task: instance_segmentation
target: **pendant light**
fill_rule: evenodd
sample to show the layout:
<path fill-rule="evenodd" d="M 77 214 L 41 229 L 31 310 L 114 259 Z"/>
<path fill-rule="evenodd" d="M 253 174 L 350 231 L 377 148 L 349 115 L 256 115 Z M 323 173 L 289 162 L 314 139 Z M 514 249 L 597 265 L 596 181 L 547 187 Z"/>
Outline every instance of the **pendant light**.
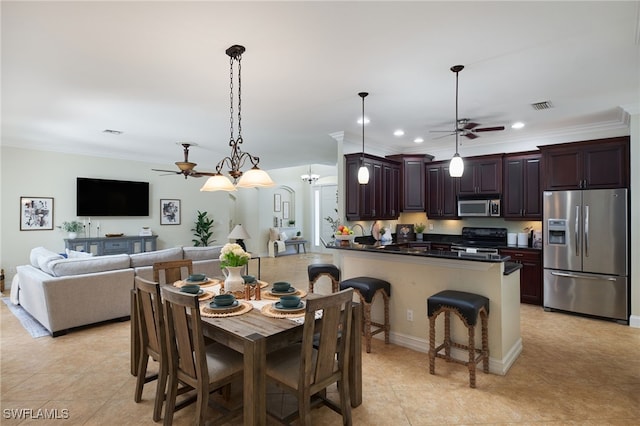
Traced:
<path fill-rule="evenodd" d="M 320 177 L 320 175 L 312 173 L 311 168 L 311 166 L 309 166 L 309 172 L 306 174 L 301 175 L 301 179 L 304 181 L 308 182 L 310 185 L 316 182 Z"/>
<path fill-rule="evenodd" d="M 199 191 L 236 191 L 236 187 L 246 188 L 263 187 L 272 187 L 276 185 L 266 172 L 258 168 L 259 158 L 241 150 L 243 139 L 241 133 L 241 63 L 242 55 L 245 51 L 245 46 L 233 45 L 224 52 L 230 57 L 230 129 L 231 135 L 229 143 L 232 154 L 219 161 L 216 167 L 216 173 L 207 180 Z M 237 117 L 238 137 L 234 139 L 234 122 L 233 118 L 234 112 L 234 63 L 237 63 L 238 70 L 237 81 L 237 109 L 238 113 Z M 222 169 L 225 165 L 231 169 L 227 173 L 233 178 L 233 182 L 227 177 L 222 174 Z M 247 160 L 252 164 L 252 168 L 244 172 L 240 170 Z"/>
<path fill-rule="evenodd" d="M 464 165 L 463 161 L 458 152 L 458 141 L 459 135 L 458 122 L 459 124 L 458 115 L 458 73 L 465 67 L 462 65 L 456 65 L 451 67 L 451 71 L 456 74 L 456 89 L 455 112 L 455 136 L 456 150 L 454 155 L 450 162 L 449 168 L 449 172 L 451 177 L 462 177 L 464 169 Z"/>
<path fill-rule="evenodd" d="M 362 146 L 361 163 L 360 167 L 358 171 L 358 180 L 359 184 L 368 184 L 369 180 L 369 171 L 364 163 L 364 143 L 365 139 L 364 132 L 365 121 L 364 108 L 365 98 L 369 94 L 366 92 L 361 92 L 357 94 L 362 98 Z"/>

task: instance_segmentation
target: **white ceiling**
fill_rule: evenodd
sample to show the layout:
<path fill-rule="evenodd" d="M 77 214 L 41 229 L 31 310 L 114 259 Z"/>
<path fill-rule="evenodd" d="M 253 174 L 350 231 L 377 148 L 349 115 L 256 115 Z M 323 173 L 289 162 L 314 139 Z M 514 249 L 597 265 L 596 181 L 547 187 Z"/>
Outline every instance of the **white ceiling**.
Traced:
<path fill-rule="evenodd" d="M 640 57 L 639 2 L 394 2 L 20 2 L 2 1 L 2 145 L 140 160 L 172 167 L 183 156 L 179 141 L 195 142 L 190 159 L 199 164 L 198 171 L 211 171 L 222 157 L 229 154 L 229 59 L 224 50 L 236 43 L 247 47 L 242 62 L 242 114 L 244 150 L 261 157 L 261 166 L 267 169 L 310 164 L 336 164 L 337 135 L 344 134 L 345 152 L 361 150 L 361 126 L 355 122 L 361 113 L 360 91 L 369 91 L 364 110 L 372 122 L 365 129 L 367 153 L 431 153 L 439 160 L 451 156 L 456 138 L 429 131 L 453 128 L 455 113 L 455 76 L 449 68 L 459 63 L 466 66 L 460 74 L 459 115 L 487 126 L 508 126 L 506 131 L 486 133 L 473 141 L 461 138 L 461 156 L 490 152 L 507 152 L 542 144 L 578 140 L 583 135 L 629 135 L 628 115 L 640 110 Z M 554 108 L 537 112 L 529 104 L 550 100 Z M 516 131 L 508 127 L 517 120 L 526 122 L 526 128 Z M 102 133 L 107 128 L 124 132 L 118 136 Z M 392 136 L 397 127 L 405 130 L 405 137 Z M 412 141 L 417 135 L 426 139 L 420 146 Z"/>

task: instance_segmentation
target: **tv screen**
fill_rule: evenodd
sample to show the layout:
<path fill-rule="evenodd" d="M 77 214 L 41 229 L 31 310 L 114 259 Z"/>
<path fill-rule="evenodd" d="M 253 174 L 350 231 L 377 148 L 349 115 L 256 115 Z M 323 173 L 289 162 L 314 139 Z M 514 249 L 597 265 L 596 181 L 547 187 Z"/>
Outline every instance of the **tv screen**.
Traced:
<path fill-rule="evenodd" d="M 111 180 L 77 177 L 77 216 L 149 216 L 149 182 L 143 182 Z"/>

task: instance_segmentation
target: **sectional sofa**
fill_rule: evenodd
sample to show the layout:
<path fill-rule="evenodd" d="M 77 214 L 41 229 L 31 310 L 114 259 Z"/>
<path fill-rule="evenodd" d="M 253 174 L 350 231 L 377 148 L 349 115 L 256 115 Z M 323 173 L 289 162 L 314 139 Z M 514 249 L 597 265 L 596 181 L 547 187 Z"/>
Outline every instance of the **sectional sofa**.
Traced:
<path fill-rule="evenodd" d="M 68 329 L 115 319 L 127 320 L 131 313 L 130 291 L 133 287 L 135 275 L 151 280 L 153 276 L 152 265 L 157 262 L 185 259 L 192 259 L 194 273 L 202 273 L 212 277 L 221 276 L 219 256 L 222 245 L 209 247 L 178 247 L 149 252 L 103 256 L 90 256 L 84 253 L 68 252 L 68 258 L 42 247 L 33 248 L 30 255 L 30 264 L 17 266 L 17 292 L 13 298 L 31 315 L 50 331 L 53 337 L 66 333 Z"/>

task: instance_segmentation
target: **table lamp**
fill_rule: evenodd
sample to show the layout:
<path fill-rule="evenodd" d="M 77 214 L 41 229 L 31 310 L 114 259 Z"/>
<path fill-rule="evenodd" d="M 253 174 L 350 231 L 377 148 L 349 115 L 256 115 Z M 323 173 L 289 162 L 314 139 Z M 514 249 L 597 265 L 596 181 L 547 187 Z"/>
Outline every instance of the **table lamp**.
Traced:
<path fill-rule="evenodd" d="M 243 241 L 244 239 L 248 239 L 251 238 L 250 236 L 241 224 L 237 224 L 228 236 L 228 239 L 235 239 L 237 244 L 239 244 L 242 248 L 242 249 L 246 251 L 246 247 Z"/>

